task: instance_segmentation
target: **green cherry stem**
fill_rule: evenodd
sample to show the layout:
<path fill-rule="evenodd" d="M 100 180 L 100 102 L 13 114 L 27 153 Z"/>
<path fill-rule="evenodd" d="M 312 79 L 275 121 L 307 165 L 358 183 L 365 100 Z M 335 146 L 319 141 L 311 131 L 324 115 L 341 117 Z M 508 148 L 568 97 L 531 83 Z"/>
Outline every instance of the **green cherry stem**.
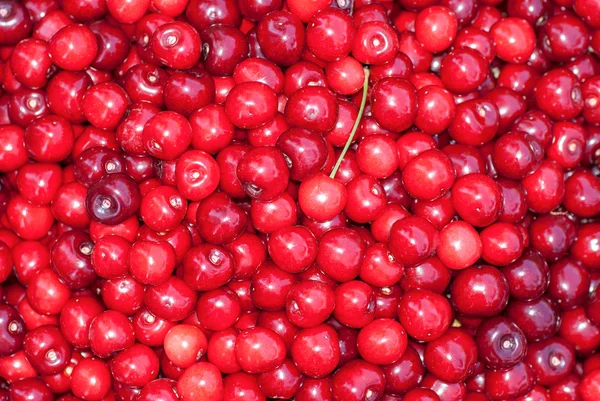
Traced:
<path fill-rule="evenodd" d="M 363 115 L 366 104 L 370 71 L 368 67 L 364 67 L 364 76 L 363 91 L 361 103 L 358 113 L 357 117 L 354 124 L 349 137 L 330 175 L 330 178 L 334 178 L 351 144 L 354 140 L 355 135 L 358 128 Z"/>

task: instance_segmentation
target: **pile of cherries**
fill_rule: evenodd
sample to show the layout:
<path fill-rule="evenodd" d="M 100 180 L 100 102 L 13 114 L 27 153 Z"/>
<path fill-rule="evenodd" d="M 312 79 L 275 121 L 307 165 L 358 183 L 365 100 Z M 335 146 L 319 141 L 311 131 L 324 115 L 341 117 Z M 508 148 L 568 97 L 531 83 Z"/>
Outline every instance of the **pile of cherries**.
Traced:
<path fill-rule="evenodd" d="M 0 0 L 0 401 L 264 401 L 268 399 L 318 401 L 600 401 L 600 0 L 247 0 Z"/>

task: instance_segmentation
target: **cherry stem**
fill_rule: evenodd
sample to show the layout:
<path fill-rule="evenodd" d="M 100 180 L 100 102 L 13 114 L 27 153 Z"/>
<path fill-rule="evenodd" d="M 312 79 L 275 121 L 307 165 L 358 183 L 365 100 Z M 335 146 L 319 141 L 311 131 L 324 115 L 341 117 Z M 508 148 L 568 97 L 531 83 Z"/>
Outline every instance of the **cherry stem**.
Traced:
<path fill-rule="evenodd" d="M 358 128 L 363 115 L 366 104 L 368 90 L 368 86 L 370 71 L 368 67 L 364 67 L 364 78 L 362 99 L 361 102 L 357 117 L 355 121 L 349 137 L 342 151 L 339 156 L 337 161 L 330 175 L 330 178 L 334 178 L 351 144 L 354 140 L 355 135 Z"/>

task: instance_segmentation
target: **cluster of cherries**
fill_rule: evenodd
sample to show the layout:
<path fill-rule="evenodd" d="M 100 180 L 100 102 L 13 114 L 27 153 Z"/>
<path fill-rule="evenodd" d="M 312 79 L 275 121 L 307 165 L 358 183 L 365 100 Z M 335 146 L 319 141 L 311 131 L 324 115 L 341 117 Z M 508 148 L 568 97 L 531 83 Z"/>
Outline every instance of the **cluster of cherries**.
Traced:
<path fill-rule="evenodd" d="M 318 401 L 599 401 L 600 389 L 600 0 L 227 0 L 0 0 L 0 401 L 264 401 L 268 399 Z"/>

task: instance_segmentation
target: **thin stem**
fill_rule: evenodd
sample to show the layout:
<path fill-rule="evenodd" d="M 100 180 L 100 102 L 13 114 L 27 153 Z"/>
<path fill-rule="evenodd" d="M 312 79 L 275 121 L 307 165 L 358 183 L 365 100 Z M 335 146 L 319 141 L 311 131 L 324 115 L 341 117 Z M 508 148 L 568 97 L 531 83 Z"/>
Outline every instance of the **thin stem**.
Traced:
<path fill-rule="evenodd" d="M 351 144 L 354 140 L 355 135 L 360 123 L 361 119 L 363 115 L 366 104 L 370 71 L 368 67 L 364 67 L 364 78 L 363 91 L 361 103 L 358 114 L 349 137 L 330 175 L 330 178 L 334 178 Z"/>

